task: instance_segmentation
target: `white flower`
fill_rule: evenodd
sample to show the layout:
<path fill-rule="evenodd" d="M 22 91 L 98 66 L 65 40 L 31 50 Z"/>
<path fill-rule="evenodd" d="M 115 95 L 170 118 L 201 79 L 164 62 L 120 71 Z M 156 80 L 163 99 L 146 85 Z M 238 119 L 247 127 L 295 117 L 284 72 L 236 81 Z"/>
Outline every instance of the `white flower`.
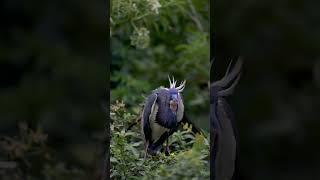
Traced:
<path fill-rule="evenodd" d="M 132 9 L 134 12 L 138 12 L 138 9 L 136 4 L 134 2 L 132 5 Z"/>
<path fill-rule="evenodd" d="M 140 28 L 135 29 L 133 33 L 130 37 L 131 41 L 131 45 L 132 45 L 140 49 L 144 49 L 148 47 L 150 42 L 150 38 L 149 33 L 150 33 L 148 29 L 144 27 L 140 27 Z"/>
<path fill-rule="evenodd" d="M 160 4 L 159 0 L 148 0 L 149 4 L 150 8 L 151 6 L 151 11 L 156 12 L 154 13 L 159 14 L 159 8 L 161 8 L 161 4 Z"/>

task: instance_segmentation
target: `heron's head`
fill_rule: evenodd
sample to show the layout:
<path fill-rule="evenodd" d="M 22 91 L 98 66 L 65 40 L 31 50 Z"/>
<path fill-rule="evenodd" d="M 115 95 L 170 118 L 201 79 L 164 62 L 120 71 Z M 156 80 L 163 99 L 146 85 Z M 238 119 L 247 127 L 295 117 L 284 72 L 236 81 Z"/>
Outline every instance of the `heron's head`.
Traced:
<path fill-rule="evenodd" d="M 168 76 L 170 84 L 169 92 L 170 94 L 170 98 L 169 103 L 171 111 L 172 111 L 175 115 L 178 109 L 178 103 L 181 98 L 180 94 L 183 90 L 185 87 L 186 81 L 184 80 L 177 88 L 176 86 L 176 82 L 178 82 L 174 80 L 174 76 L 172 79 L 172 81 L 169 76 Z"/>
<path fill-rule="evenodd" d="M 176 113 L 178 108 L 178 104 L 179 92 L 175 89 L 169 89 L 170 97 L 170 98 L 169 102 L 171 111 L 175 113 L 175 111 Z"/>

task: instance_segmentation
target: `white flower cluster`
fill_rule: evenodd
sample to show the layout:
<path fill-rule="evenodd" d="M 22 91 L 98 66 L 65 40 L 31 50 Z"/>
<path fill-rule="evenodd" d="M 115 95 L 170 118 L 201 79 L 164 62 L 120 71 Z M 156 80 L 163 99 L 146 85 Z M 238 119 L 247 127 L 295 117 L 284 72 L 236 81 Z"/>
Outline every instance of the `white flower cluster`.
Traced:
<path fill-rule="evenodd" d="M 159 14 L 159 8 L 161 8 L 161 4 L 160 4 L 159 0 L 148 0 L 149 6 L 150 6 L 152 11 L 156 14 Z"/>
<path fill-rule="evenodd" d="M 131 41 L 131 45 L 132 45 L 140 49 L 144 49 L 148 47 L 150 42 L 150 38 L 149 33 L 150 33 L 148 29 L 144 27 L 142 27 L 135 29 L 135 31 L 133 33 L 130 37 Z"/>

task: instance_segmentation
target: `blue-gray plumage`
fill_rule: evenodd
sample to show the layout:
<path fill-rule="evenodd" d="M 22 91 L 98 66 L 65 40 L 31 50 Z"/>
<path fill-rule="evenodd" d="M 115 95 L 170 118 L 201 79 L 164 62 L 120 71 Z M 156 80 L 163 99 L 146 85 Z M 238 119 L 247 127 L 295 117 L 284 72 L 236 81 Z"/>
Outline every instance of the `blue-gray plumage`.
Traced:
<path fill-rule="evenodd" d="M 167 141 L 166 154 L 169 154 L 168 141 L 169 136 L 177 130 L 179 122 L 182 120 L 184 113 L 184 107 L 183 100 L 181 92 L 182 92 L 185 86 L 185 81 L 180 84 L 180 86 L 176 87 L 176 82 L 173 77 L 172 81 L 169 77 L 170 88 L 161 87 L 153 91 L 147 98 L 142 115 L 141 124 L 145 142 L 145 147 L 146 153 L 153 154 L 157 154 L 165 141 Z"/>
<path fill-rule="evenodd" d="M 238 169 L 237 165 L 238 151 L 238 138 L 236 128 L 232 111 L 229 105 L 225 99 L 225 97 L 232 94 L 240 78 L 241 72 L 242 60 L 240 59 L 234 66 L 234 67 L 230 73 L 231 62 L 226 73 L 222 79 L 211 84 L 210 91 L 211 110 L 210 121 L 212 131 L 211 134 L 211 149 L 210 154 L 211 174 L 211 180 L 233 180 L 238 179 Z"/>

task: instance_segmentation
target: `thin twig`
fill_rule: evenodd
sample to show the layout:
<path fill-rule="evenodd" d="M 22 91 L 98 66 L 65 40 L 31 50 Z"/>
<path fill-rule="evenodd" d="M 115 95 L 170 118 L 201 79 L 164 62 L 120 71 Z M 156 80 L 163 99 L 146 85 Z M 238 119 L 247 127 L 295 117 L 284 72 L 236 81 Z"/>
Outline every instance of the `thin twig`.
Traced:
<path fill-rule="evenodd" d="M 203 32 L 203 28 L 204 29 L 200 21 L 197 17 L 199 16 L 192 2 L 190 1 L 192 0 L 188 0 L 188 3 L 190 7 L 192 14 L 188 13 L 191 18 L 195 23 L 200 31 Z"/>

